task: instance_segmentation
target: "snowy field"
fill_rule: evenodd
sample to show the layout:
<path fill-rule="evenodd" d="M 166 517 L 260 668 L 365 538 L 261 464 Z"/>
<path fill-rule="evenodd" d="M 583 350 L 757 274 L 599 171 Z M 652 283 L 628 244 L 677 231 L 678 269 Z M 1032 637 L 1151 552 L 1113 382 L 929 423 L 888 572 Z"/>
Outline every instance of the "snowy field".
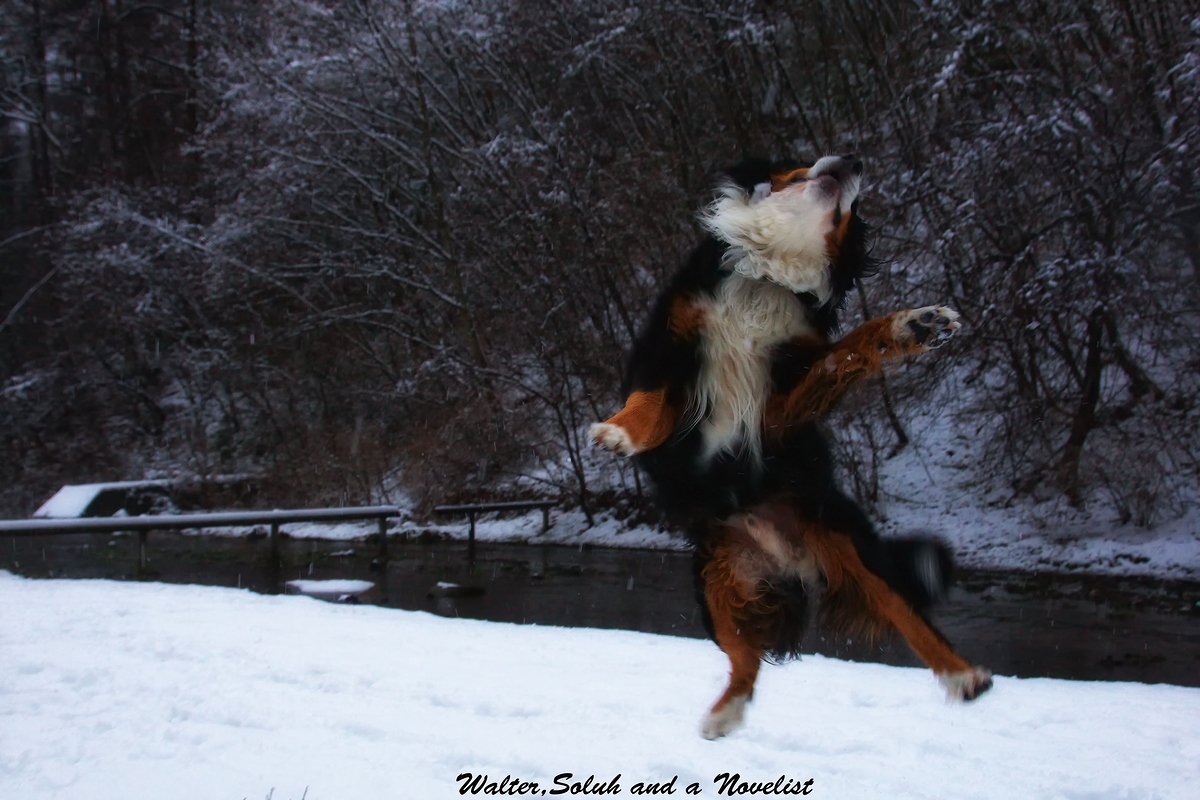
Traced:
<path fill-rule="evenodd" d="M 808 657 L 784 668 L 766 667 L 746 727 L 720 742 L 704 742 L 696 732 L 701 713 L 722 687 L 727 664 L 712 643 L 639 633 L 499 624 L 209 587 L 88 581 L 31 580 L 0 574 L 0 798 L 309 799 L 457 798 L 460 773 L 534 781 L 550 792 L 561 773 L 606 783 L 619 774 L 620 796 L 634 796 L 635 783 L 675 780 L 676 797 L 695 781 L 703 796 L 720 797 L 714 776 L 729 772 L 751 781 L 811 781 L 810 796 L 832 798 L 1191 798 L 1200 784 L 1200 690 L 1168 686 L 998 678 L 994 690 L 974 705 L 950 706 L 926 671 Z"/>

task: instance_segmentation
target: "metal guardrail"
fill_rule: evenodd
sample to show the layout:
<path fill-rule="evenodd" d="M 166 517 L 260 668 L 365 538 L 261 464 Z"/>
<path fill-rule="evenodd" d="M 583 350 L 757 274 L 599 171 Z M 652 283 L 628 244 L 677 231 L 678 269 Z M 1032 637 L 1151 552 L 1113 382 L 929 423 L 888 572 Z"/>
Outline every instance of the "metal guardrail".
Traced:
<path fill-rule="evenodd" d="M 549 528 L 549 510 L 560 504 L 556 501 L 514 501 L 483 504 L 463 504 L 438 506 L 433 509 L 434 513 L 449 514 L 467 514 L 469 522 L 468 549 L 468 559 L 469 565 L 473 566 L 475 550 L 475 523 L 477 514 L 495 511 L 514 511 L 538 509 L 542 509 L 543 524 L 541 533 L 546 533 Z"/>
<path fill-rule="evenodd" d="M 278 561 L 279 526 L 284 523 L 303 522 L 321 522 L 378 519 L 379 558 L 387 560 L 387 519 L 401 514 L 396 506 L 367 506 L 360 507 L 274 510 L 270 511 L 226 512 L 62 519 L 48 518 L 17 520 L 0 520 L 0 535 L 17 536 L 61 535 L 69 534 L 136 531 L 139 539 L 138 572 L 145 572 L 147 533 L 152 530 L 173 530 L 251 525 L 269 525 L 270 531 L 271 559 Z"/>
<path fill-rule="evenodd" d="M 145 572 L 147 536 L 148 531 L 157 531 L 253 525 L 269 525 L 272 562 L 278 562 L 280 524 L 299 522 L 322 522 L 378 519 L 379 559 L 387 560 L 387 519 L 401 515 L 397 506 L 365 506 L 356 507 L 234 512 L 215 512 L 134 516 L 129 517 L 61 518 L 38 518 L 19 520 L 0 520 L 0 535 L 15 536 L 32 536 L 114 532 L 137 532 L 139 542 L 138 573 Z M 560 504 L 555 501 L 517 501 L 485 504 L 465 504 L 436 506 L 432 511 L 444 514 L 466 514 L 469 520 L 468 559 L 473 566 L 475 549 L 475 522 L 477 514 L 495 511 L 517 511 L 541 509 L 543 517 L 542 534 L 549 530 L 549 510 Z"/>
<path fill-rule="evenodd" d="M 128 517 L 62 518 L 40 518 L 20 520 L 0 520 L 0 535 L 46 535 L 97 532 L 154 530 L 170 530 L 264 524 L 276 526 L 284 523 L 342 521 L 365 519 L 377 519 L 381 521 L 401 514 L 396 506 L 367 506 L 357 507 L 235 512 L 208 512 L 204 513 L 151 515 Z"/>

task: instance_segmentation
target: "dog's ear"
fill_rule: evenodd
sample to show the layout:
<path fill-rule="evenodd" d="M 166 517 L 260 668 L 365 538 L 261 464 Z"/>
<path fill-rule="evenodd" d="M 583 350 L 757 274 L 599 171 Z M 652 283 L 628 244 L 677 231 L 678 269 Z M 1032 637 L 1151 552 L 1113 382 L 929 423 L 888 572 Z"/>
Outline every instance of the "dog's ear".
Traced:
<path fill-rule="evenodd" d="M 747 158 L 723 171 L 725 182 L 735 185 L 744 191 L 753 201 L 756 197 L 760 185 L 764 183 L 771 184 L 774 175 L 798 167 L 790 162 L 772 161 L 768 159 L 759 157 Z"/>

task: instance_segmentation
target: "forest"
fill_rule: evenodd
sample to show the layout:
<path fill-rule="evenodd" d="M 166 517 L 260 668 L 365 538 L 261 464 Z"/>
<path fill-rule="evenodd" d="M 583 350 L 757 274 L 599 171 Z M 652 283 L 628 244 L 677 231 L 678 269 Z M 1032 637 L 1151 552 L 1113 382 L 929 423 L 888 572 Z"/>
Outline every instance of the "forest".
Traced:
<path fill-rule="evenodd" d="M 591 514 L 606 508 L 654 519 L 641 475 L 589 447 L 586 427 L 616 411 L 623 358 L 657 293 L 702 235 L 697 220 L 721 168 L 749 154 L 811 158 L 855 152 L 867 163 L 862 208 L 884 269 L 862 283 L 843 316 L 846 325 L 899 308 L 944 302 L 962 313 L 966 328 L 951 346 L 859 390 L 829 422 L 849 486 L 869 505 L 880 497 L 880 464 L 912 443 L 914 415 L 936 413 L 971 443 L 973 473 L 962 502 L 1102 509 L 1114 522 L 1151 526 L 1194 509 L 1200 472 L 1200 10 L 1185 0 L 804 0 L 539 0 L 156 1 L 0 0 L 0 512 L 24 517 L 62 483 L 172 476 L 259 475 L 276 506 L 549 495 Z"/>

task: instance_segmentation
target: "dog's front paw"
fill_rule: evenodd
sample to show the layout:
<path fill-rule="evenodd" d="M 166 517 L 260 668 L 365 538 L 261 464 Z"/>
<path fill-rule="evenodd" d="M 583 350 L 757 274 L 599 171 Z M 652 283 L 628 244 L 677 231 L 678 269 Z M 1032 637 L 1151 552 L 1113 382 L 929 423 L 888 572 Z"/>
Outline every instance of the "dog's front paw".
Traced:
<path fill-rule="evenodd" d="M 589 436 L 596 445 L 613 453 L 624 456 L 630 456 L 638 452 L 626 430 L 620 426 L 605 422 L 593 424 L 589 430 Z"/>
<path fill-rule="evenodd" d="M 952 337 L 962 326 L 959 320 L 959 314 L 950 308 L 938 306 L 932 306 L 898 312 L 893 319 L 892 332 L 896 341 L 927 350 L 939 347 Z"/>
<path fill-rule="evenodd" d="M 976 666 L 967 670 L 956 672 L 939 673 L 938 678 L 947 691 L 948 700 L 961 702 L 974 700 L 992 687 L 992 673 L 986 668 Z"/>

